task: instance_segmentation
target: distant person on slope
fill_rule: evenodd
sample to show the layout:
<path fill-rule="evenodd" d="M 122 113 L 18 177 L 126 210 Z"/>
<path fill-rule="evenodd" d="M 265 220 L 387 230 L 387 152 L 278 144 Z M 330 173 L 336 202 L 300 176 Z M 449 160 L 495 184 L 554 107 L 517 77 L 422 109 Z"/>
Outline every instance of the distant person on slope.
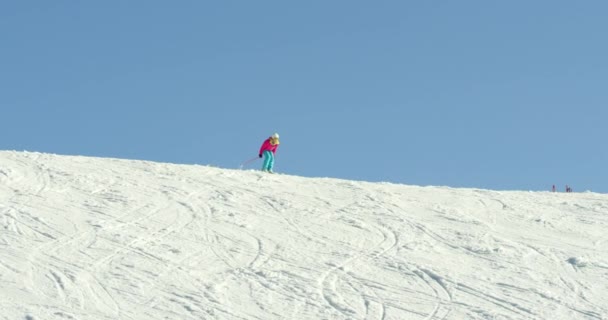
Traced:
<path fill-rule="evenodd" d="M 273 135 L 264 141 L 260 149 L 259 154 L 260 158 L 264 157 L 264 160 L 262 170 L 266 172 L 273 173 L 274 160 L 274 156 L 279 145 L 279 133 L 274 133 Z"/>

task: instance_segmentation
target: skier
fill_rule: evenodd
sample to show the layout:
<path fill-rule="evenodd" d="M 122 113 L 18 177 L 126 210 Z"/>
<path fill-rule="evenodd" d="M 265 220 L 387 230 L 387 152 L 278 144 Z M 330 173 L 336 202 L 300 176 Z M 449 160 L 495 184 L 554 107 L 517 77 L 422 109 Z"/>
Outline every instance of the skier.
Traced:
<path fill-rule="evenodd" d="M 273 173 L 274 160 L 274 156 L 279 145 L 279 133 L 274 133 L 273 135 L 264 141 L 260 149 L 259 154 L 259 158 L 264 157 L 263 168 L 262 166 L 262 171 L 266 172 Z"/>

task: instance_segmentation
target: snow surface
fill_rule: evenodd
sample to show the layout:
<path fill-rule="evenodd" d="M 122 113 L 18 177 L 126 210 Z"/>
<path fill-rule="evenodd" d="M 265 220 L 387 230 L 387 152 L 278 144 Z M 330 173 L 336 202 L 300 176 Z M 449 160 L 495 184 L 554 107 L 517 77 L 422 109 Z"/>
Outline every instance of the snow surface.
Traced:
<path fill-rule="evenodd" d="M 608 195 L 592 193 L 506 192 L 361 182 L 324 178 L 311 178 L 200 166 L 4 151 L 0 153 L 0 319 L 385 319 L 608 319 Z"/>

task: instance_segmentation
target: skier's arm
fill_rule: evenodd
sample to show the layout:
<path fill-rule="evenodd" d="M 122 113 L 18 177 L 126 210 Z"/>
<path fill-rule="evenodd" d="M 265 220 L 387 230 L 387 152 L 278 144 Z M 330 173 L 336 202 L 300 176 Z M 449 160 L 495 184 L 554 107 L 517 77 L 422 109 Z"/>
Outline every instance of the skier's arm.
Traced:
<path fill-rule="evenodd" d="M 265 141 L 264 142 L 260 148 L 259 152 L 259 156 L 261 156 L 262 155 L 264 150 L 265 150 L 266 145 L 268 142 L 267 140 Z"/>

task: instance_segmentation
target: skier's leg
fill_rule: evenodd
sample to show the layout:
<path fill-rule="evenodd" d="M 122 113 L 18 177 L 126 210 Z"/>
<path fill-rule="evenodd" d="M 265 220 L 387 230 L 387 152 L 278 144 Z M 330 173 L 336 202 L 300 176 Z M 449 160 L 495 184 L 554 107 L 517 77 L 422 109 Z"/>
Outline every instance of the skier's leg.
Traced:
<path fill-rule="evenodd" d="M 267 169 L 269 172 L 273 172 L 274 160 L 274 154 L 272 152 L 268 151 L 269 155 L 269 164 Z"/>
<path fill-rule="evenodd" d="M 272 154 L 269 150 L 263 152 L 264 160 L 263 164 L 262 171 L 266 171 L 270 170 L 270 164 L 272 156 Z"/>

